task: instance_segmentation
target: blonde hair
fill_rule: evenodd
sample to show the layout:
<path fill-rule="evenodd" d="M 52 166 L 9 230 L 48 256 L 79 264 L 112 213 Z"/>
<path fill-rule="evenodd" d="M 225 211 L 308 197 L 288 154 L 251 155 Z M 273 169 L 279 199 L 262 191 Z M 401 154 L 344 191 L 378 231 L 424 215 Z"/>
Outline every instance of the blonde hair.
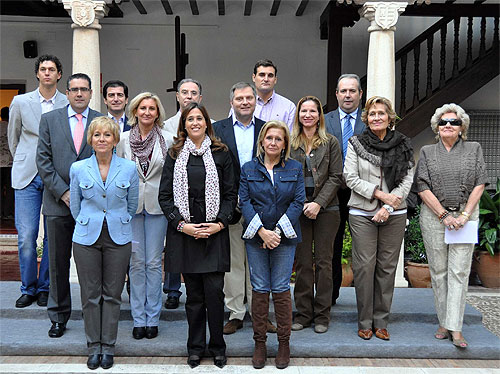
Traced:
<path fill-rule="evenodd" d="M 430 121 L 432 130 L 436 135 L 436 140 L 440 139 L 439 138 L 439 122 L 444 114 L 449 113 L 455 113 L 462 122 L 461 129 L 462 134 L 460 136 L 463 140 L 467 140 L 467 134 L 470 122 L 470 119 L 463 108 L 458 105 L 453 103 L 449 103 L 444 105 L 436 110 Z"/>
<path fill-rule="evenodd" d="M 322 145 L 327 144 L 329 140 L 329 136 L 326 130 L 324 115 L 320 100 L 314 96 L 306 96 L 301 98 L 298 103 L 291 135 L 291 147 L 295 150 L 302 146 L 306 146 L 307 144 L 311 144 L 313 150 Z M 303 126 L 299 119 L 300 110 L 303 103 L 308 101 L 311 101 L 315 103 L 319 114 L 319 119 L 316 132 L 310 141 L 303 132 Z"/>
<path fill-rule="evenodd" d="M 362 121 L 368 126 L 368 113 L 372 106 L 376 104 L 381 104 L 385 105 L 388 116 L 389 122 L 389 129 L 394 130 L 396 118 L 397 117 L 396 113 L 393 108 L 390 100 L 384 97 L 378 96 L 373 96 L 367 100 L 366 104 L 361 117 Z"/>
<path fill-rule="evenodd" d="M 290 135 L 288 127 L 283 121 L 273 120 L 274 121 L 269 121 L 264 124 L 259 133 L 257 143 L 258 147 L 256 153 L 258 157 L 264 156 L 265 152 L 262 146 L 262 143 L 266 135 L 268 130 L 274 128 L 283 130 L 285 139 L 284 160 L 286 161 L 290 156 Z"/>
<path fill-rule="evenodd" d="M 155 125 L 160 126 L 158 127 L 163 128 L 163 123 L 166 117 L 166 114 L 164 109 L 159 98 L 156 94 L 149 92 L 142 92 L 133 98 L 130 103 L 127 114 L 128 118 L 128 124 L 132 127 L 138 124 L 138 121 L 136 117 L 137 109 L 142 101 L 146 99 L 153 99 L 155 102 L 158 109 L 158 117 L 155 121 Z"/>
<path fill-rule="evenodd" d="M 99 128 L 110 131 L 112 134 L 117 145 L 120 140 L 120 128 L 118 124 L 112 119 L 106 116 L 99 116 L 101 117 L 94 118 L 90 124 L 87 131 L 87 144 L 92 145 L 92 138 L 96 130 Z"/>

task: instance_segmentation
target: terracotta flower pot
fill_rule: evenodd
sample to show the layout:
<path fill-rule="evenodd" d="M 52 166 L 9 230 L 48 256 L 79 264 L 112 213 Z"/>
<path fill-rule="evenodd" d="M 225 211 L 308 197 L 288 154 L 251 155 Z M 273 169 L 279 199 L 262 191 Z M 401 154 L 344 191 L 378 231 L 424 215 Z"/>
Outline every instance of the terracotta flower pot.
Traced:
<path fill-rule="evenodd" d="M 342 281 L 341 286 L 344 287 L 349 287 L 352 285 L 353 279 L 353 273 L 350 261 L 348 264 L 342 264 Z"/>
<path fill-rule="evenodd" d="M 484 287 L 491 288 L 500 288 L 500 253 L 496 253 L 493 257 L 486 251 L 479 251 L 474 258 L 476 263 L 475 268 L 482 283 Z"/>
<path fill-rule="evenodd" d="M 427 264 L 416 263 L 408 261 L 406 265 L 407 269 L 407 275 L 410 283 L 413 288 L 431 288 L 431 278 L 430 274 L 429 265 Z"/>

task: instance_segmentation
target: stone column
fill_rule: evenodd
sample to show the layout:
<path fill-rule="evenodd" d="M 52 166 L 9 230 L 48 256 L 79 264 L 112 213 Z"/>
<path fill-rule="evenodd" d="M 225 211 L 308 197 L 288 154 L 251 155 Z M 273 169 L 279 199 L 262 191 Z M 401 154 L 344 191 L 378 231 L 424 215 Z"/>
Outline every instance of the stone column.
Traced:
<path fill-rule="evenodd" d="M 73 55 L 72 53 L 73 64 L 72 68 L 73 73 L 85 73 L 91 77 L 93 93 L 89 106 L 94 110 L 101 111 L 100 84 L 100 60 L 99 37 L 99 31 L 101 27 L 98 20 L 103 18 L 108 13 L 109 9 L 104 0 L 63 0 L 64 8 L 70 13 L 73 23 L 71 27 L 73 30 Z"/>
<path fill-rule="evenodd" d="M 372 23 L 367 29 L 370 34 L 368 58 L 367 69 L 367 91 L 365 95 L 367 99 L 375 95 L 386 97 L 395 105 L 395 54 L 394 37 L 395 25 L 398 20 L 399 14 L 404 11 L 408 3 L 406 2 L 365 2 L 360 10 L 360 15 Z"/>

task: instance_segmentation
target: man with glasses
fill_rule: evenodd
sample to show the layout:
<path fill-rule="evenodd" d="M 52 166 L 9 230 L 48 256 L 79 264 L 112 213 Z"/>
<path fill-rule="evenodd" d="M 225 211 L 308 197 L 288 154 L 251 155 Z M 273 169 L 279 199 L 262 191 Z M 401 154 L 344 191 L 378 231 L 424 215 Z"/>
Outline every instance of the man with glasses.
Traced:
<path fill-rule="evenodd" d="M 42 212 L 45 216 L 47 221 L 47 233 L 48 239 L 50 286 L 47 309 L 52 325 L 48 333 L 50 338 L 57 338 L 63 335 L 71 313 L 71 297 L 69 279 L 69 274 L 73 232 L 75 223 L 70 211 L 69 171 L 73 162 L 90 157 L 92 149 L 87 143 L 87 128 L 93 119 L 102 115 L 88 107 L 92 94 L 90 78 L 86 74 L 78 73 L 70 76 L 67 81 L 66 95 L 69 102 L 67 106 L 42 115 L 39 128 L 40 130 L 36 159 L 39 174 L 44 184 L 43 203 Z"/>

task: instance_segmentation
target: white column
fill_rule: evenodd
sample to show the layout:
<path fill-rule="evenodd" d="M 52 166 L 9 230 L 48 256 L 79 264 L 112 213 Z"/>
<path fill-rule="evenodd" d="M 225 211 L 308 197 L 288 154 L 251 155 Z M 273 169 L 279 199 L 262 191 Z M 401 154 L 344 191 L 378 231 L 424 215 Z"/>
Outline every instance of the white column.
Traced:
<path fill-rule="evenodd" d="M 394 37 L 395 25 L 398 20 L 399 14 L 403 12 L 408 3 L 406 2 L 366 2 L 360 10 L 360 15 L 368 20 L 372 24 L 367 28 L 370 34 L 368 58 L 367 69 L 367 88 L 366 99 L 376 95 L 388 98 L 392 103 L 394 108 L 395 100 L 395 54 Z"/>
<path fill-rule="evenodd" d="M 101 27 L 98 20 L 102 18 L 108 13 L 109 9 L 104 0 L 63 0 L 64 7 L 69 12 L 74 23 L 71 26 L 73 30 L 73 52 L 72 56 L 73 62 L 73 73 L 84 73 L 91 77 L 93 93 L 89 106 L 93 109 L 99 111 L 101 110 L 100 88 L 100 60 L 99 37 L 99 31 Z"/>

